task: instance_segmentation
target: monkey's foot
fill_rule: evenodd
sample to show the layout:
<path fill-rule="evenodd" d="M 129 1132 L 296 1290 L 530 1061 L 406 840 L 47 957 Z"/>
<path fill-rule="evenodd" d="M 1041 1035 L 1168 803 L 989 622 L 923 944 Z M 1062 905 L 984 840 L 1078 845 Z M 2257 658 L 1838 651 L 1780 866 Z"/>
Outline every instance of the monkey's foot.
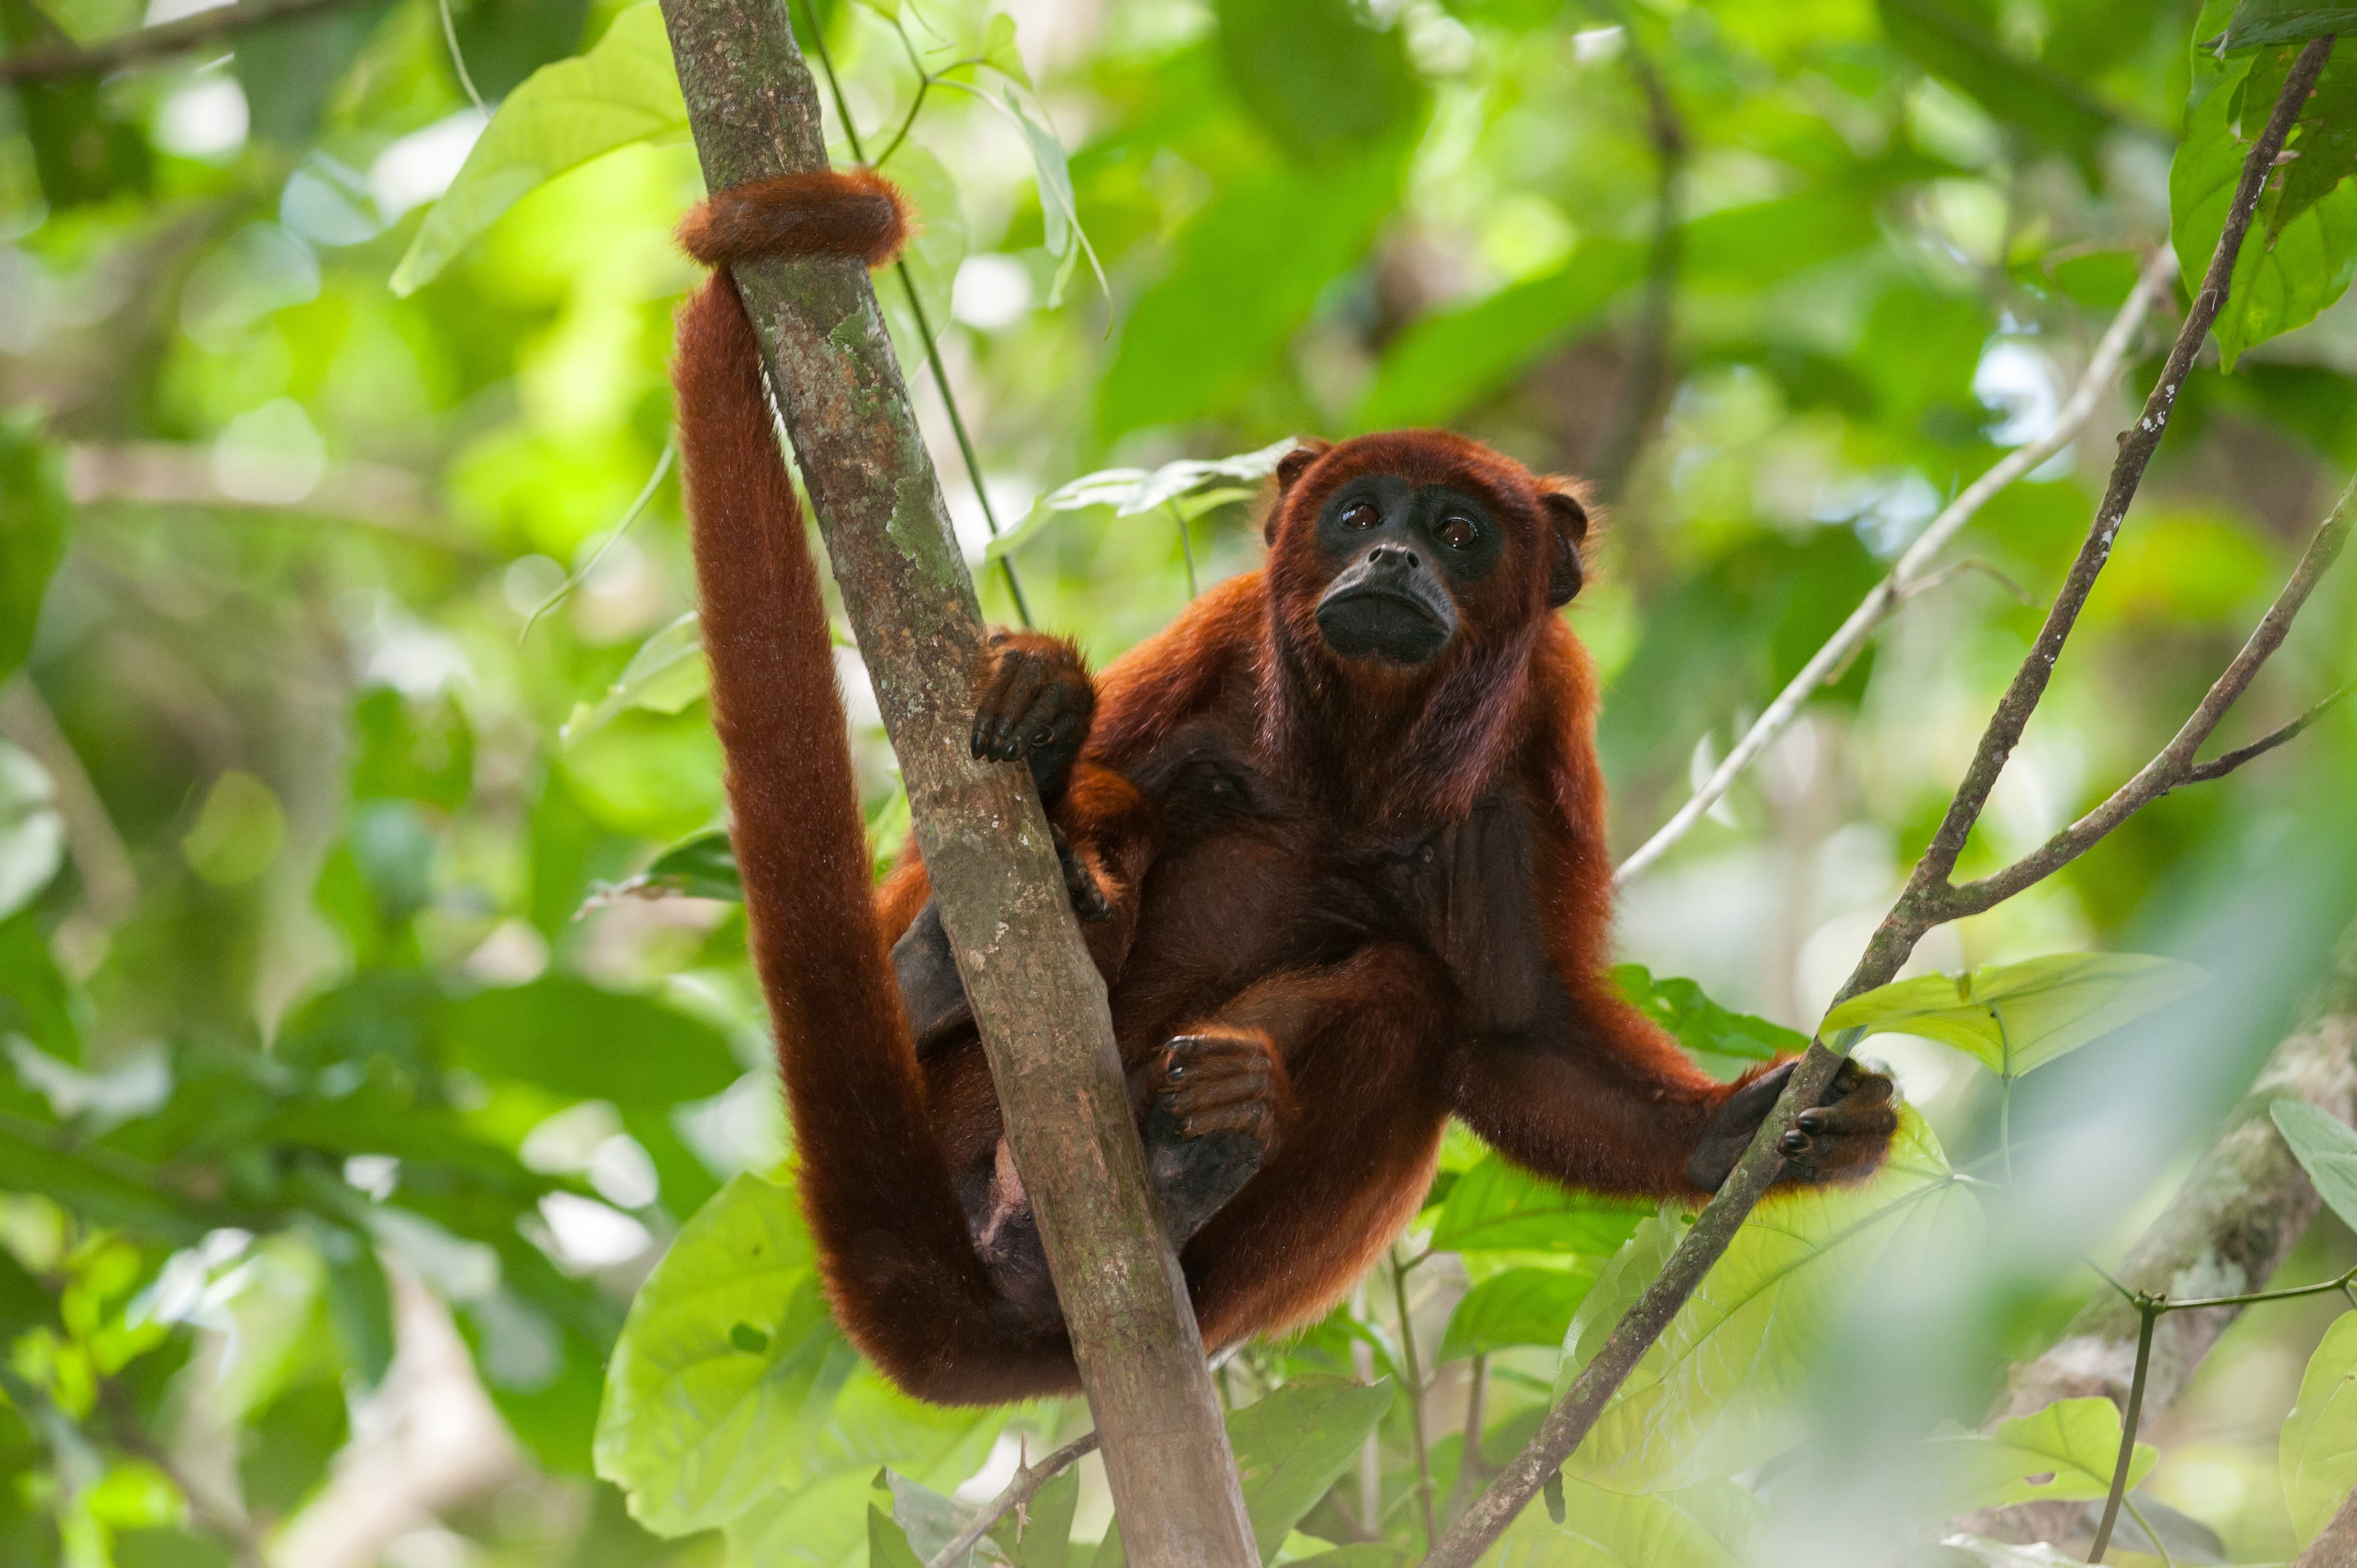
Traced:
<path fill-rule="evenodd" d="M 1850 1059 L 1843 1062 L 1817 1107 L 1803 1112 L 1781 1146 L 1786 1160 L 1778 1182 L 1816 1183 L 1856 1179 L 1870 1173 L 1882 1160 L 1898 1122 L 1893 1080 Z M 1723 1103 L 1687 1165 L 1687 1179 L 1701 1191 L 1716 1191 L 1726 1180 L 1777 1100 L 1797 1063 L 1785 1062 L 1741 1087 Z"/>
<path fill-rule="evenodd" d="M 1036 632 L 999 631 L 992 633 L 984 650 L 977 682 L 976 713 L 969 747 L 976 760 L 1028 761 L 1043 797 L 1051 800 L 1060 789 L 1085 740 L 1094 704 L 1094 692 L 1085 665 L 1071 642 Z"/>
<path fill-rule="evenodd" d="M 1144 1134 L 1148 1170 L 1173 1246 L 1182 1246 L 1247 1184 L 1275 1150 L 1284 1077 L 1268 1037 L 1258 1030 L 1211 1030 L 1173 1037 L 1156 1069 Z"/>

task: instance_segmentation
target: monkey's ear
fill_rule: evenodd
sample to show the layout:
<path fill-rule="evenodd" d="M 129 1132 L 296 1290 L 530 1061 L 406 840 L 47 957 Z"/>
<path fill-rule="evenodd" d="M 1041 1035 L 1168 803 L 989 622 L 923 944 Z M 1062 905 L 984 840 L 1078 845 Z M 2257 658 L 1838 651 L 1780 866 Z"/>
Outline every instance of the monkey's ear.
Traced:
<path fill-rule="evenodd" d="M 1275 470 L 1278 491 L 1276 502 L 1271 506 L 1264 526 L 1265 543 L 1273 545 L 1286 492 L 1289 490 L 1318 456 L 1329 449 L 1330 443 L 1313 437 L 1300 439 L 1297 445 L 1279 459 Z"/>
<path fill-rule="evenodd" d="M 1590 518 L 1577 481 L 1550 477 L 1542 481 L 1541 498 L 1544 510 L 1552 526 L 1555 551 L 1550 572 L 1547 599 L 1550 607 L 1559 607 L 1570 602 L 1579 591 L 1585 578 L 1581 550 L 1590 530 Z"/>

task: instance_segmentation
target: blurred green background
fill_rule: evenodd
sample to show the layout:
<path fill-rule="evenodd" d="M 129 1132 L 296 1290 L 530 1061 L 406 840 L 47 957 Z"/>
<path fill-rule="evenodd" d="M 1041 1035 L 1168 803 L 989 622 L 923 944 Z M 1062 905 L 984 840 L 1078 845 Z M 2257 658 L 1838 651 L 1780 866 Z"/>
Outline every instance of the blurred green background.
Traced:
<path fill-rule="evenodd" d="M 608 34 L 611 0 L 350 0 L 128 69 L 0 86 L 0 1554 L 6 1563 L 717 1563 L 717 1537 L 657 1540 L 589 1470 L 604 1363 L 633 1291 L 683 1220 L 732 1174 L 775 1164 L 785 1144 L 737 908 L 685 878 L 630 879 L 721 818 L 668 430 L 670 316 L 694 274 L 668 235 L 702 185 L 677 126 L 538 185 L 405 296 L 389 283 L 500 99 Z M 967 473 L 937 386 L 909 377 L 990 617 L 1016 615 L 975 489 L 986 493 L 1032 617 L 1108 660 L 1260 553 L 1256 491 L 1193 510 L 1034 509 L 1075 477 L 1403 424 L 1447 424 L 1614 492 L 1592 585 L 1567 613 L 1600 665 L 1616 848 L 1648 837 L 1948 497 L 2046 425 L 2169 219 L 2169 168 L 2193 82 L 2195 6 L 2084 0 L 1017 0 L 997 20 L 982 0 L 796 7 L 823 35 L 871 156 L 937 70 L 897 164 L 922 208 L 939 353 L 982 469 Z M 1623 956 L 1784 1026 L 1812 1028 L 1923 843 L 2088 521 L 2119 429 L 2157 369 L 2182 294 L 2158 312 L 2081 440 L 1989 505 L 1925 588 L 1694 834 L 1623 897 Z M 2148 1217 L 2287 1022 L 2357 903 L 2357 725 L 2341 713 L 2276 757 L 2158 804 L 2051 883 L 1926 941 L 1918 964 L 1948 969 L 2089 946 L 2179 953 L 2225 975 L 2227 999 L 2168 1050 L 2111 1041 L 2023 1090 L 2017 1135 L 2108 1139 L 2083 1244 L 2115 1251 Z M 2167 740 L 2264 607 L 2357 459 L 2357 309 L 2345 301 L 2222 371 L 2205 355 L 2056 687 L 1999 789 L 1965 869 L 2018 855 L 2110 790 Z M 2160 1424 L 2155 1495 L 2212 1525 L 2244 1563 L 2291 1555 L 2274 1444 L 2330 1301 L 2251 1316 Z M 2357 674 L 2348 573 L 2328 582 L 2230 728 L 2237 745 Z M 1992 1080 L 1921 1041 L 1877 1041 L 1959 1164 L 1992 1146 Z M 1950 1414 L 1976 1422 L 2008 1355 L 2036 1352 L 2097 1282 L 2065 1261 L 2012 1294 Z M 0 0 L 11 51 L 96 40 L 185 14 L 183 0 Z M 902 832 L 890 757 L 848 639 L 840 658 L 881 849 Z M 1491 1259 L 1422 1273 L 1413 1311 L 1433 1336 Z M 1087 252 L 1040 192 L 1038 137 L 1062 150 Z M 2357 1260 L 2329 1215 L 2292 1265 L 2306 1279 Z M 990 1434 L 935 1457 L 982 1466 Z M 1387 1488 L 1409 1438 L 1387 1426 Z"/>

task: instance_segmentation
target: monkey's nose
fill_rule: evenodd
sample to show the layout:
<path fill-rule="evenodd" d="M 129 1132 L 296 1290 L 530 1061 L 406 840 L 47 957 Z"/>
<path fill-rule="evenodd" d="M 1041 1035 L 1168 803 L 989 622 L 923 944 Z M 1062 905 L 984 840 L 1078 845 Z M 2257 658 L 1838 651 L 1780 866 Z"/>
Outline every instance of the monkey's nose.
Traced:
<path fill-rule="evenodd" d="M 1368 553 L 1366 559 L 1370 565 L 1413 571 L 1420 565 L 1420 560 L 1414 552 L 1401 545 L 1386 543 L 1377 545 Z"/>

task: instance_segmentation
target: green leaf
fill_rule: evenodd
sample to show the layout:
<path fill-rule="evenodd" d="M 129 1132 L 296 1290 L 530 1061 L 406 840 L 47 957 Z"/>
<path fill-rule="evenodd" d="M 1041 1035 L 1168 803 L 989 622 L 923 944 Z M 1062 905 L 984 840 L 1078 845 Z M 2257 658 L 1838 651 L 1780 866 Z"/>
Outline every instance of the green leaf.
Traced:
<path fill-rule="evenodd" d="M 2101 1498 L 2108 1495 L 2123 1437 L 2120 1410 L 2108 1398 L 2089 1397 L 2059 1401 L 2028 1415 L 2001 1423 L 1994 1434 L 1956 1434 L 1930 1439 L 1923 1448 L 1938 1477 L 1941 1492 L 1921 1509 L 1926 1518 L 1945 1518 L 1968 1511 L 2027 1502 Z M 2129 1485 L 2137 1484 L 2158 1461 L 2158 1449 L 2139 1442 L 2130 1464 Z"/>
<path fill-rule="evenodd" d="M 611 1358 L 595 1444 L 596 1472 L 628 1493 L 631 1516 L 661 1535 L 683 1534 L 727 1524 L 780 1487 L 800 1471 L 810 1435 L 823 1421 L 857 1359 L 827 1316 L 814 1272 L 814 1252 L 791 1187 L 748 1173 L 734 1178 L 689 1221 L 637 1295 Z M 761 1353 L 741 1348 L 739 1324 L 767 1336 Z"/>
<path fill-rule="evenodd" d="M 1231 86 L 1258 125 L 1296 159 L 1314 164 L 1345 159 L 1367 146 L 1404 135 L 1421 117 L 1426 95 L 1408 63 L 1398 27 L 1377 27 L 1352 0 L 1217 0 L 1219 55 Z"/>
<path fill-rule="evenodd" d="M 1392 1402 L 1394 1391 L 1388 1379 L 1368 1386 L 1342 1378 L 1318 1376 L 1291 1380 L 1254 1404 L 1228 1413 L 1227 1425 L 1258 1551 L 1265 1560 L 1351 1464 Z M 1094 1568 L 1125 1568 L 1125 1555 L 1116 1525 L 1093 1559 Z"/>
<path fill-rule="evenodd" d="M 1619 993 L 1694 1052 L 1761 1062 L 1806 1048 L 1807 1036 L 1756 1016 L 1733 1013 L 1712 1002 L 1694 981 L 1679 978 L 1655 979 L 1642 965 L 1627 964 L 1615 967 L 1610 975 Z"/>
<path fill-rule="evenodd" d="M 1566 1518 L 1558 1525 L 1539 1509 L 1526 1509 L 1482 1562 L 1485 1568 L 1740 1568 L 1752 1560 L 1749 1548 L 1760 1527 L 1760 1508 L 1751 1494 L 1731 1481 L 1716 1480 L 1676 1490 L 1635 1494 L 1609 1490 L 1570 1476 L 1562 1477 Z"/>
<path fill-rule="evenodd" d="M 655 896 L 667 893 L 688 897 L 742 902 L 744 889 L 727 831 L 716 829 L 692 836 L 664 851 L 640 874 L 613 886 L 601 885 L 584 908 L 603 905 L 620 896 Z"/>
<path fill-rule="evenodd" d="M 986 65 L 1029 91 L 1033 85 L 1017 45 L 1016 22 L 1012 16 L 1001 12 L 993 14 L 986 23 L 981 56 Z"/>
<path fill-rule="evenodd" d="M 634 143 L 686 131 L 687 122 L 659 7 L 649 2 L 622 11 L 597 44 L 586 54 L 541 68 L 502 102 L 446 194 L 433 206 L 391 279 L 393 293 L 406 296 L 429 282 L 520 199 L 543 184 L 596 157 Z"/>
<path fill-rule="evenodd" d="M 2135 954 L 2055 954 L 2007 965 L 1986 965 L 1963 976 L 1934 974 L 1897 982 L 1853 998 L 1832 1010 L 1822 1026 L 1826 1033 L 1851 1028 L 1912 1034 L 1941 1041 L 1974 1057 L 2005 1077 L 2019 1077 L 2209 983 L 2206 972 L 2177 961 Z"/>
<path fill-rule="evenodd" d="M 2311 93 L 2302 103 L 2286 145 L 2287 165 L 2268 183 L 2259 210 L 2260 228 L 2270 249 L 2278 244 L 2285 228 L 2357 172 L 2357 51 L 2335 48 Z M 2279 93 L 2298 52 L 2287 47 L 2263 51 L 2252 65 L 2242 90 L 2241 111 L 2244 125 L 2260 124 Z"/>
<path fill-rule="evenodd" d="M 1878 10 L 1890 39 L 1924 69 L 1969 94 L 1992 114 L 2072 157 L 2092 175 L 2097 170 L 2100 144 L 2116 122 L 2113 112 L 2071 78 L 2037 61 L 2017 56 L 1972 16 L 1943 0 L 1878 0 Z"/>
<path fill-rule="evenodd" d="M 706 1098 L 731 1086 L 742 1071 L 724 1033 L 708 1023 L 642 996 L 608 991 L 576 978 L 551 974 L 522 986 L 485 990 L 449 1005 L 446 1065 L 465 1068 L 488 1079 L 510 1079 L 536 1085 L 553 1095 L 608 1100 L 627 1111 Z"/>
<path fill-rule="evenodd" d="M 1677 1211 L 1665 1203 L 1658 1213 L 1646 1216 L 1611 1258 L 1576 1309 L 1565 1335 L 1551 1398 L 1559 1402 L 1579 1375 L 1599 1352 L 1622 1317 L 1663 1271 L 1684 1234 Z"/>
<path fill-rule="evenodd" d="M 1800 1437 L 1798 1399 L 1866 1276 L 1878 1267 L 1899 1268 L 1957 1241 L 1953 1228 L 1976 1221 L 1977 1205 L 1951 1172 L 1934 1137 L 1912 1109 L 1903 1109 L 1888 1165 L 1859 1187 L 1798 1189 L 1778 1195 L 1749 1218 L 1658 1342 L 1648 1350 L 1572 1461 L 1569 1473 L 1621 1491 L 1674 1488 L 1738 1473 L 1781 1452 Z M 1635 1294 L 1608 1271 L 1575 1316 L 1566 1364 L 1585 1363 Z M 1652 1276 L 1650 1268 L 1631 1268 L 1628 1278 L 1639 1283 Z"/>
<path fill-rule="evenodd" d="M 912 141 L 903 141 L 882 170 L 915 210 L 917 227 L 899 257 L 922 308 L 925 322 L 936 338 L 950 326 L 952 284 L 967 252 L 966 226 L 954 179 L 937 157 Z M 927 346 L 909 303 L 909 287 L 895 268 L 875 278 L 877 297 L 907 380 L 913 382 L 927 361 Z"/>
<path fill-rule="evenodd" d="M 257 28 L 236 36 L 233 48 L 235 74 L 248 102 L 250 131 L 253 138 L 300 150 L 313 139 L 342 81 L 390 7 L 382 0 L 274 27 Z"/>
<path fill-rule="evenodd" d="M 2357 185 L 2341 178 L 2297 215 L 2276 223 L 2288 177 L 2272 176 L 2233 270 L 2229 295 L 2213 326 L 2226 370 L 2250 347 L 2307 323 L 2341 296 L 2357 272 Z M 2170 170 L 2171 239 L 2184 276 L 2190 281 L 2203 276 L 2221 237 L 2249 145 L 2273 106 L 2236 89 L 2258 74 L 2255 60 L 2238 59 L 2212 78 L 2191 110 Z M 2305 197 L 2316 185 L 2305 176 L 2299 188 Z"/>
<path fill-rule="evenodd" d="M 1110 506 L 1117 518 L 1148 512 L 1193 491 L 1215 478 L 1258 479 L 1275 472 L 1280 460 L 1300 444 L 1290 435 L 1258 450 L 1210 460 L 1180 459 L 1152 469 L 1120 467 L 1095 471 L 1074 479 L 1041 497 L 1036 506 L 1042 511 L 1074 510 Z"/>
<path fill-rule="evenodd" d="M 647 638 L 595 706 L 578 702 L 559 731 L 560 744 L 569 746 L 631 708 L 677 714 L 708 689 L 709 671 L 701 652 L 699 615 L 691 609 Z"/>
<path fill-rule="evenodd" d="M 1059 262 L 1047 303 L 1051 309 L 1060 306 L 1078 262 L 1085 255 L 1100 287 L 1110 303 L 1110 288 L 1098 256 L 1080 220 L 1067 155 L 1060 140 L 1030 115 L 1011 90 L 1003 92 L 1005 107 L 1018 127 L 1031 158 L 1043 224 L 1043 248 Z"/>
<path fill-rule="evenodd" d="M 1524 1268 L 1510 1270 L 1483 1281 L 1468 1293 L 1450 1316 L 1437 1359 L 1440 1363 L 1514 1345 L 1561 1346 L 1576 1309 L 1594 1281 L 1585 1274 L 1559 1269 Z"/>
<path fill-rule="evenodd" d="M 2319 1533 L 2357 1483 L 2357 1312 L 2349 1312 L 2335 1319 L 2309 1361 L 2294 1407 L 2282 1428 L 2279 1449 L 2284 1488 L 2298 1540 L 2303 1547 Z"/>
<path fill-rule="evenodd" d="M 2289 1148 L 2309 1176 L 2320 1197 L 2345 1224 L 2357 1226 L 2357 1133 L 2323 1110 L 2308 1102 L 2286 1099 L 2272 1102 L 2271 1116 Z"/>
<path fill-rule="evenodd" d="M 309 1227 L 326 1266 L 326 1294 L 330 1324 L 346 1362 L 366 1386 L 376 1387 L 391 1365 L 395 1347 L 393 1309 L 388 1281 L 371 1240 L 350 1230 L 315 1219 Z"/>
<path fill-rule="evenodd" d="M 0 413 L 0 682 L 9 677 L 24 661 L 30 649 L 46 590 L 64 553 L 72 511 L 64 486 L 62 451 L 39 439 L 39 424 L 29 409 Z"/>
<path fill-rule="evenodd" d="M 1140 426 L 1175 422 L 1220 412 L 1265 379 L 1271 360 L 1306 319 L 1322 289 L 1361 259 L 1379 223 L 1393 208 L 1404 166 L 1397 151 L 1387 150 L 1317 173 L 1285 167 L 1224 184 L 1180 235 L 1170 273 L 1139 298 L 1123 327 L 1117 353 L 1098 391 L 1099 434 L 1108 438 Z"/>
<path fill-rule="evenodd" d="M 870 1568 L 924 1568 L 903 1529 L 879 1507 L 872 1502 L 868 1505 L 867 1517 Z"/>
<path fill-rule="evenodd" d="M 779 1488 L 724 1527 L 732 1565 L 790 1564 L 796 1568 L 810 1564 L 823 1568 L 864 1568 L 868 1546 L 867 1510 L 872 1505 L 872 1487 L 866 1472 L 845 1469 L 798 1489 Z"/>
<path fill-rule="evenodd" d="M 1434 1227 L 1433 1245 L 1449 1251 L 1549 1251 L 1608 1257 L 1626 1241 L 1653 1206 L 1644 1201 L 1604 1197 L 1569 1189 L 1527 1172 L 1493 1154 L 1487 1156 L 1455 1181 Z"/>
<path fill-rule="evenodd" d="M 2309 4 L 2306 0 L 2242 0 L 2225 30 L 2214 38 L 2196 40 L 2196 47 L 2209 52 L 2233 53 L 2270 44 L 2302 43 L 2322 36 L 2357 33 L 2357 8 Z"/>

